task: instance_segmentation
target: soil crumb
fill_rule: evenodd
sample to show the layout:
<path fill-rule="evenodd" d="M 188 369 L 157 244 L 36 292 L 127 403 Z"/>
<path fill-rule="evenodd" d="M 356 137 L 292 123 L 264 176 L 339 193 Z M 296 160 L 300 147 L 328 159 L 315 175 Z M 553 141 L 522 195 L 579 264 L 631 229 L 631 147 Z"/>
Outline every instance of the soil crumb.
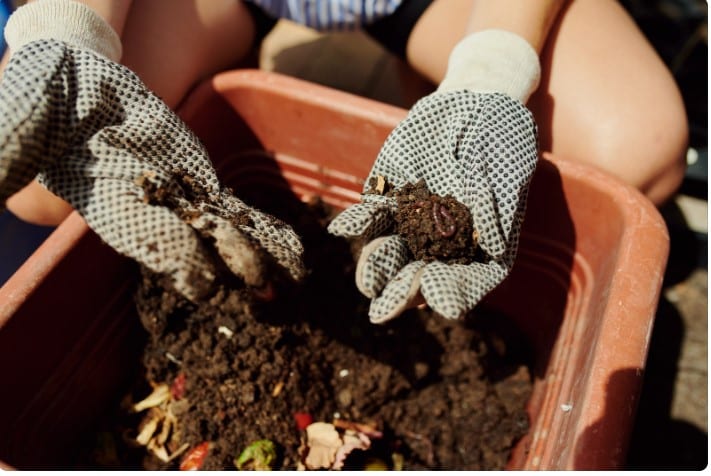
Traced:
<path fill-rule="evenodd" d="M 396 231 L 405 241 L 414 258 L 428 262 L 436 260 L 454 264 L 469 264 L 477 258 L 478 234 L 474 228 L 471 214 L 468 208 L 451 195 L 441 196 L 430 192 L 423 179 L 414 184 L 407 183 L 401 189 L 396 189 L 382 177 L 375 177 L 371 181 L 368 193 L 378 194 L 395 197 L 398 209 L 395 214 Z"/>

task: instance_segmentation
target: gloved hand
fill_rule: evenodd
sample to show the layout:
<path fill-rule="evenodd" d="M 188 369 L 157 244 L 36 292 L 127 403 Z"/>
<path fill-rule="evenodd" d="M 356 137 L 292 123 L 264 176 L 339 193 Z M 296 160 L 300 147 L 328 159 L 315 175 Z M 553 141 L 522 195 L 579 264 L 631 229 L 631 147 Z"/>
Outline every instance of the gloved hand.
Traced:
<path fill-rule="evenodd" d="M 155 272 L 168 276 L 177 291 L 194 301 L 208 293 L 221 263 L 215 257 L 217 253 L 231 271 L 256 289 L 267 285 L 266 270 L 276 263 L 296 280 L 303 275 L 302 244 L 289 226 L 246 205 L 221 186 L 204 147 L 182 121 L 129 70 L 117 63 L 121 49 L 119 37 L 95 12 L 81 4 L 67 0 L 42 0 L 19 8 L 8 21 L 5 33 L 12 54 L 0 84 L 0 204 L 37 176 L 48 189 L 71 204 L 106 243 Z"/>
<path fill-rule="evenodd" d="M 447 74 L 437 91 L 419 100 L 385 142 L 366 181 L 361 202 L 346 209 L 330 223 L 329 232 L 339 236 L 364 239 L 367 243 L 363 248 L 356 267 L 356 284 L 361 292 L 372 299 L 369 313 L 372 323 L 382 323 L 397 316 L 406 309 L 424 301 L 437 313 L 449 319 L 461 318 L 508 275 L 516 255 L 521 224 L 525 211 L 528 187 L 538 159 L 537 129 L 531 112 L 523 105 L 539 82 L 540 68 L 537 54 L 527 42 L 513 33 L 497 30 L 488 30 L 468 36 L 457 45 L 450 56 Z M 372 177 L 384 177 L 396 190 L 423 179 L 431 192 L 442 196 L 451 195 L 470 209 L 483 257 L 468 264 L 449 264 L 439 261 L 414 260 L 403 238 L 394 232 L 395 199 L 384 195 L 366 193 Z"/>

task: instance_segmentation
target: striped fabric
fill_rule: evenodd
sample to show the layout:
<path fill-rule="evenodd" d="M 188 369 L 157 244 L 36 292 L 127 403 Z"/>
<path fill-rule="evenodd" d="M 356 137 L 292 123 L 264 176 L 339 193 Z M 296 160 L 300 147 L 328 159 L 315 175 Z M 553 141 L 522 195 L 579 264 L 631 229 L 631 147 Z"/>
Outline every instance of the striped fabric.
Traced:
<path fill-rule="evenodd" d="M 403 0 L 246 0 L 259 6 L 268 14 L 274 17 L 288 19 L 318 30 L 327 31 L 355 30 L 363 25 L 367 25 L 378 19 L 392 14 Z"/>

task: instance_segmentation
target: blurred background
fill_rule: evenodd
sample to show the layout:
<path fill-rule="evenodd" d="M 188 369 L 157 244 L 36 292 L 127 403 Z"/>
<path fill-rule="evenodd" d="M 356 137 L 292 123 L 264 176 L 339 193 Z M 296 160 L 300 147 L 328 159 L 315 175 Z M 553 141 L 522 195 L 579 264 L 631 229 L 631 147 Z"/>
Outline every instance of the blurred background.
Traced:
<path fill-rule="evenodd" d="M 707 3 L 702 0 L 621 0 L 675 76 L 685 101 L 691 136 L 687 157 L 688 168 L 685 181 L 674 200 L 661 209 L 671 235 L 671 251 L 649 351 L 644 384 L 628 457 L 627 469 L 665 469 L 698 470 L 706 468 L 708 460 L 708 325 L 707 289 L 708 251 L 707 229 L 708 207 L 707 153 L 708 119 L 708 78 Z M 266 38 L 259 55 L 259 64 L 262 69 L 276 71 L 404 107 L 432 87 L 366 36 L 359 34 L 320 34 L 282 20 Z M 18 220 L 7 211 L 0 214 L 0 285 L 6 281 L 54 228 L 29 225 Z M 21 1 L 0 0 L 0 21 L 3 25 L 8 15 Z"/>

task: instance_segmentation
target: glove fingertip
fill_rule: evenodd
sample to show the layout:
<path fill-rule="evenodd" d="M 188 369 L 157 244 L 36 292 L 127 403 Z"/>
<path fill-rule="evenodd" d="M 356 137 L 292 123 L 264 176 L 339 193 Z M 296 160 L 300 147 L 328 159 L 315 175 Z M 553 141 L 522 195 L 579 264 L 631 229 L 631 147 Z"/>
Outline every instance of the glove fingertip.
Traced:
<path fill-rule="evenodd" d="M 467 266 L 449 265 L 439 262 L 435 262 L 430 264 L 421 279 L 421 292 L 429 307 L 437 314 L 449 320 L 457 320 L 464 316 L 473 306 L 467 306 L 470 304 L 469 288 L 463 283 L 461 274 Z"/>
<path fill-rule="evenodd" d="M 422 297 L 420 293 L 420 279 L 426 265 L 421 261 L 416 261 L 408 264 L 391 280 L 383 290 L 382 294 L 372 300 L 369 310 L 369 317 L 371 322 L 376 324 L 386 322 L 398 316 L 408 309 L 416 306 L 422 303 Z"/>
<path fill-rule="evenodd" d="M 370 298 L 375 298 L 406 263 L 408 259 L 406 246 L 398 235 L 390 235 L 377 238 L 365 245 L 361 251 L 356 267 L 355 277 L 356 285 L 360 292 Z"/>
<path fill-rule="evenodd" d="M 301 258 L 299 257 L 294 257 L 287 263 L 281 263 L 287 270 L 292 279 L 296 282 L 302 281 L 306 276 L 306 269 Z"/>
<path fill-rule="evenodd" d="M 506 276 L 506 269 L 496 262 L 491 262 L 487 264 L 477 263 L 466 265 L 449 265 L 444 263 L 437 262 L 430 264 L 421 279 L 421 291 L 428 305 L 438 314 L 447 319 L 456 320 L 462 318 L 478 304 L 484 296 L 497 286 Z"/>
<path fill-rule="evenodd" d="M 392 222 L 392 218 L 388 209 L 384 205 L 365 202 L 361 202 L 353 205 L 345 209 L 331 221 L 327 227 L 327 231 L 332 235 L 347 238 L 362 237 L 368 240 L 379 235 L 391 226 Z"/>
<path fill-rule="evenodd" d="M 173 285 L 176 291 L 192 302 L 196 303 L 200 301 L 203 297 L 207 295 L 212 288 L 214 281 L 214 274 L 206 270 L 196 270 L 196 272 L 190 273 L 180 273 L 186 276 L 177 275 L 172 277 Z"/>
<path fill-rule="evenodd" d="M 372 311 L 369 311 L 369 319 L 371 323 L 376 324 L 384 324 L 399 316 L 404 310 L 404 308 L 400 309 L 399 307 L 391 310 L 387 313 L 384 314 Z"/>

